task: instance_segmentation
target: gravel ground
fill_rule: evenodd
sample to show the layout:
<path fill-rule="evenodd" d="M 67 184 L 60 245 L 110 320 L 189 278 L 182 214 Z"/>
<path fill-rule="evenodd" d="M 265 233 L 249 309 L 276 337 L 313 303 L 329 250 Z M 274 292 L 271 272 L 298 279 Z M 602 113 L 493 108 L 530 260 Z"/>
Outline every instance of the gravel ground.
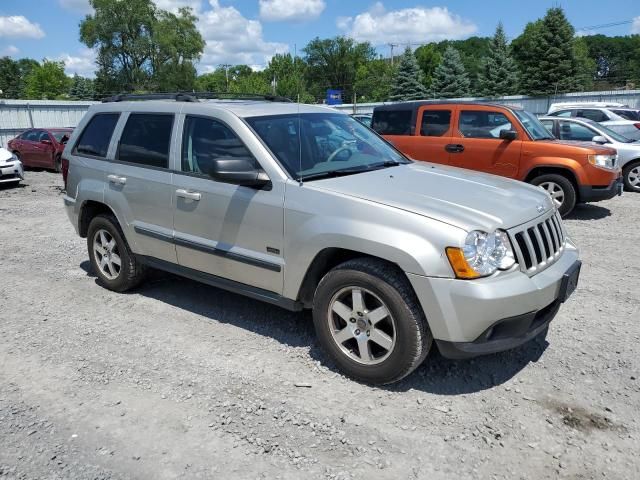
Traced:
<path fill-rule="evenodd" d="M 514 351 L 467 361 L 449 361 L 432 352 L 423 365 L 404 381 L 386 388 L 372 388 L 343 378 L 319 349 L 308 313 L 296 314 L 174 276 L 157 273 L 136 292 L 118 295 L 100 287 L 89 270 L 85 241 L 76 236 L 62 208 L 60 176 L 45 172 L 27 172 L 27 181 L 18 188 L 0 188 L 0 440 L 0 477 L 23 479 L 215 478 L 228 479 L 399 479 L 504 478 L 637 479 L 640 468 L 640 355 L 640 255 L 640 195 L 629 194 L 600 204 L 579 207 L 566 226 L 582 250 L 583 268 L 580 286 L 553 323 L 548 335 Z"/>

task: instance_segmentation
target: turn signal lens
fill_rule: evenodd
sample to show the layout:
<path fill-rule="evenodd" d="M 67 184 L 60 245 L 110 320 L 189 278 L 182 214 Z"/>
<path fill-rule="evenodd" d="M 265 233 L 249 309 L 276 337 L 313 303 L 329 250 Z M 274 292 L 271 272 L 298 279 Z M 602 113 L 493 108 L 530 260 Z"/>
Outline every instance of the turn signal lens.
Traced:
<path fill-rule="evenodd" d="M 448 258 L 457 278 L 464 279 L 474 279 L 480 277 L 480 274 L 470 267 L 466 259 L 462 249 L 454 247 L 446 247 L 446 253 Z"/>

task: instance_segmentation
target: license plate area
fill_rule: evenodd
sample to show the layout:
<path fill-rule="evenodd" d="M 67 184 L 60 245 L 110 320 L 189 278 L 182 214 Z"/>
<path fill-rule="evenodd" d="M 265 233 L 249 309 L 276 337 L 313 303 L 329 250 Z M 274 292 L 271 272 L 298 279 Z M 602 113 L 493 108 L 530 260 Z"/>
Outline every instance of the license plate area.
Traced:
<path fill-rule="evenodd" d="M 565 273 L 563 276 L 560 287 L 559 295 L 558 297 L 561 302 L 565 302 L 571 295 L 577 287 L 580 273 L 581 265 L 581 261 L 576 261 Z"/>

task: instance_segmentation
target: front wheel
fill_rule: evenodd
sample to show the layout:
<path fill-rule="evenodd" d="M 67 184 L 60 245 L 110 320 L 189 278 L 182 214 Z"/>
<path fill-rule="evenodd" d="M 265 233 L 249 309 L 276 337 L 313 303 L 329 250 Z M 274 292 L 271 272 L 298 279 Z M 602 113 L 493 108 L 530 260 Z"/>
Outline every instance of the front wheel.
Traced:
<path fill-rule="evenodd" d="M 577 198 L 576 190 L 571 181 L 562 175 L 556 174 L 544 174 L 533 179 L 531 183 L 542 188 L 550 195 L 553 201 L 562 217 L 566 216 L 574 209 Z"/>
<path fill-rule="evenodd" d="M 413 371 L 425 359 L 432 343 L 432 337 L 424 314 L 406 277 L 395 267 L 379 260 L 369 259 L 356 259 L 342 264 L 329 272 L 321 281 L 316 291 L 313 308 L 313 316 L 316 333 L 322 346 L 344 373 L 357 380 L 373 384 L 385 384 L 398 381 Z"/>
<path fill-rule="evenodd" d="M 640 161 L 626 165 L 623 169 L 623 177 L 624 183 L 626 190 L 636 192 L 640 192 Z"/>

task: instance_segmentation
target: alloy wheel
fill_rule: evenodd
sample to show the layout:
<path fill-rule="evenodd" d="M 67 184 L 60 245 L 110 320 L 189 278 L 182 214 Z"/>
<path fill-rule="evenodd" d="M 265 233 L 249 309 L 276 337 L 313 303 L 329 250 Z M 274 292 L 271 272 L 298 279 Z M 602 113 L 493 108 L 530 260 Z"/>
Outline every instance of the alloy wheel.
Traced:
<path fill-rule="evenodd" d="M 364 288 L 352 286 L 341 289 L 334 295 L 329 304 L 328 316 L 329 328 L 333 339 L 341 351 L 351 359 L 361 364 L 370 365 L 381 363 L 393 352 L 396 342 L 396 325 L 388 307 L 377 295 Z"/>
<path fill-rule="evenodd" d="M 118 247 L 115 239 L 106 229 L 100 229 L 96 231 L 93 240 L 93 250 L 95 257 L 96 263 L 102 274 L 109 280 L 115 280 L 120 274 L 122 263 Z"/>
<path fill-rule="evenodd" d="M 539 184 L 539 187 L 543 188 L 551 197 L 553 201 L 558 209 L 563 203 L 565 198 L 565 194 L 564 189 L 557 183 L 550 181 Z"/>
<path fill-rule="evenodd" d="M 627 176 L 629 184 L 634 188 L 640 188 L 640 165 L 633 167 L 630 171 L 629 171 Z"/>

